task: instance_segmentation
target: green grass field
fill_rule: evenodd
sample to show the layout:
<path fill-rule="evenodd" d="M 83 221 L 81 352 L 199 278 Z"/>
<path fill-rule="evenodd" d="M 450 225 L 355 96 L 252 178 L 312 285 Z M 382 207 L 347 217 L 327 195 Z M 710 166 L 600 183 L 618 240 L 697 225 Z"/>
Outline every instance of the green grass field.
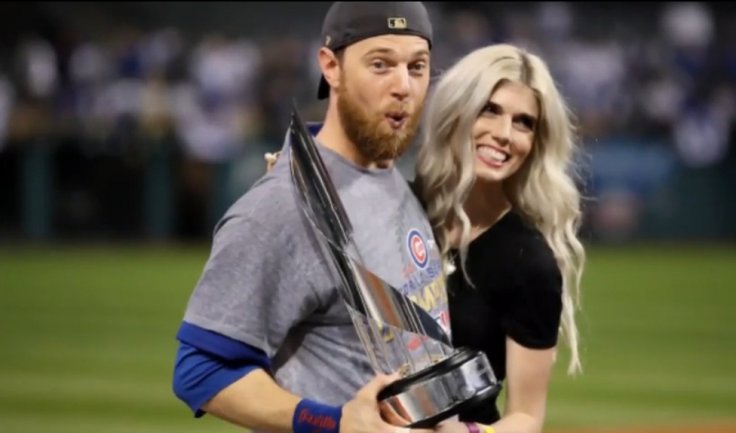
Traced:
<path fill-rule="evenodd" d="M 171 392 L 171 375 L 176 343 L 174 337 L 191 290 L 198 277 L 208 252 L 207 248 L 101 247 L 0 248 L 0 433 L 140 433 L 233 432 L 239 429 L 208 417 L 196 421 Z M 575 378 L 565 376 L 566 352 L 562 351 L 551 386 L 547 425 L 551 428 L 677 424 L 736 421 L 736 252 L 736 248 L 676 247 L 644 248 L 591 249 L 586 276 L 580 322 L 585 373 Z"/>

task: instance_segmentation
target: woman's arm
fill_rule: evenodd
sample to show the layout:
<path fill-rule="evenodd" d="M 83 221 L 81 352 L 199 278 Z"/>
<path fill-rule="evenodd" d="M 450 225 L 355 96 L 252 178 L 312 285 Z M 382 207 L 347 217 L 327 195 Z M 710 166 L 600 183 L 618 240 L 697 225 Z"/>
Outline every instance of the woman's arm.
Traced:
<path fill-rule="evenodd" d="M 511 339 L 507 337 L 507 387 L 505 411 L 503 417 L 493 425 L 495 433 L 538 433 L 542 431 L 546 413 L 546 403 L 551 372 L 555 357 L 555 348 L 543 349 L 530 349 L 520 345 Z"/>

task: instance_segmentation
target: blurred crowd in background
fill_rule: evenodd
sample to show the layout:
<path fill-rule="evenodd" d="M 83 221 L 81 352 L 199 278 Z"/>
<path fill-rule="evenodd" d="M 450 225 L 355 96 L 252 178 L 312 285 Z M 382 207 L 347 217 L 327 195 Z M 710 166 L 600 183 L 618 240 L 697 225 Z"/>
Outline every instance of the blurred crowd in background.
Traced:
<path fill-rule="evenodd" d="M 222 3 L 179 4 L 33 3 L 3 6 L 0 60 L 0 239 L 176 239 L 209 237 L 215 220 L 266 170 L 262 154 L 280 149 L 294 99 L 308 120 L 320 120 L 325 106 L 316 97 L 319 72 L 316 60 L 322 16 L 330 3 L 263 3 L 258 5 Z M 545 58 L 576 117 L 583 152 L 579 155 L 581 185 L 585 194 L 585 237 L 592 241 L 624 242 L 638 240 L 736 240 L 736 201 L 728 190 L 736 185 L 735 117 L 736 101 L 736 9 L 725 3 L 576 3 L 564 2 L 498 3 L 428 2 L 436 30 L 432 64 L 437 74 L 471 50 L 491 43 L 510 42 Z M 231 25 L 222 25 L 203 9 L 221 9 Z M 413 161 L 411 153 L 399 165 L 410 179 Z"/>

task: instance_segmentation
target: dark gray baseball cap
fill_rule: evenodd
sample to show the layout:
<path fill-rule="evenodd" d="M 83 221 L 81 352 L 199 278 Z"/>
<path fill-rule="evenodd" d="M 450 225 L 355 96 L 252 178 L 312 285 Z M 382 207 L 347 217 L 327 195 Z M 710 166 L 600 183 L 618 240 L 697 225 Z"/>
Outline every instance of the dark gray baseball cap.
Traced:
<path fill-rule="evenodd" d="M 432 46 L 433 31 L 428 12 L 422 2 L 334 2 L 328 11 L 323 22 L 322 33 L 322 45 L 334 51 L 338 50 L 363 39 L 386 34 L 411 35 L 420 36 L 427 40 L 430 50 Z M 324 99 L 328 97 L 330 88 L 324 77 L 321 77 L 318 92 L 318 99 Z"/>

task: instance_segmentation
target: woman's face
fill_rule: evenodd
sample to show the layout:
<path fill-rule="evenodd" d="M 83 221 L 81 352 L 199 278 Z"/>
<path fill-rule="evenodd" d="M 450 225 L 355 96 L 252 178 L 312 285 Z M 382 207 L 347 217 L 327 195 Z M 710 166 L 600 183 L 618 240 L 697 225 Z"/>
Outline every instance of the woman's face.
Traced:
<path fill-rule="evenodd" d="M 503 81 L 490 96 L 489 100 L 482 110 L 474 125 L 472 132 L 475 149 L 475 159 L 476 177 L 478 181 L 493 182 L 503 182 L 519 170 L 531 151 L 535 136 L 539 113 L 538 102 L 532 89 L 526 85 L 516 81 Z"/>

